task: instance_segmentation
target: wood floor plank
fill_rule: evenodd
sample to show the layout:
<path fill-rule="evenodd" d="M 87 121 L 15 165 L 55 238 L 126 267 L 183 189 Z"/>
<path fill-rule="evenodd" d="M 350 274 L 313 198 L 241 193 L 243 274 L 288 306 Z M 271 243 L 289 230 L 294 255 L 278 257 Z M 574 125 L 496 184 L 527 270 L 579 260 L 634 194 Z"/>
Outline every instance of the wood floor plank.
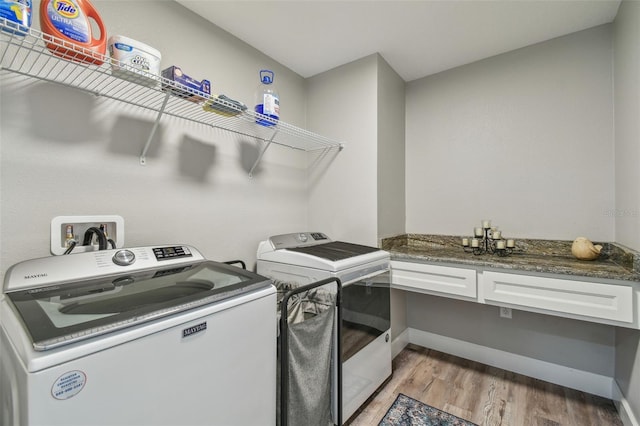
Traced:
<path fill-rule="evenodd" d="M 525 377 L 512 372 L 505 372 L 504 378 L 506 389 L 507 387 L 505 402 L 500 424 L 503 425 L 519 425 L 519 419 L 523 419 L 527 416 L 525 410 L 527 398 L 526 393 L 526 389 L 528 385 L 528 378 Z"/>
<path fill-rule="evenodd" d="M 623 426 L 614 404 L 610 400 L 471 361 L 410 344 L 393 361 L 393 375 L 365 404 L 346 424 L 353 426 L 366 426 L 377 425 L 400 393 L 480 425 L 495 426 Z"/>
<path fill-rule="evenodd" d="M 578 392 L 572 389 L 564 388 L 565 394 L 565 398 L 567 402 L 567 415 L 571 418 L 578 424 L 590 425 L 592 423 L 589 417 L 589 411 L 582 409 L 586 403 L 586 397 L 584 393 Z"/>
<path fill-rule="evenodd" d="M 479 389 L 479 397 L 475 403 L 474 407 L 471 406 L 470 413 L 477 413 L 482 415 L 482 420 L 475 422 L 487 425 L 496 426 L 501 424 L 502 418 L 500 411 L 504 409 L 504 400 L 502 396 L 504 392 L 504 371 L 491 367 L 487 367 L 487 374 L 483 375 L 482 385 Z"/>

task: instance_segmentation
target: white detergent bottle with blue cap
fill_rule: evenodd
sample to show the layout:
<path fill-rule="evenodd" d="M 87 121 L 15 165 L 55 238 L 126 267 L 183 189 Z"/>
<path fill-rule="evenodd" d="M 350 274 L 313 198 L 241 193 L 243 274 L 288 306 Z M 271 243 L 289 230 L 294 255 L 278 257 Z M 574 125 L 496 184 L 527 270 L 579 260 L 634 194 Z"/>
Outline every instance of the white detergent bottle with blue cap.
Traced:
<path fill-rule="evenodd" d="M 262 115 L 256 116 L 256 123 L 257 123 L 263 126 L 274 126 L 279 119 L 280 111 L 279 100 L 279 96 L 273 83 L 274 79 L 274 72 L 270 70 L 260 70 L 260 84 L 257 90 L 256 99 L 255 112 Z"/>

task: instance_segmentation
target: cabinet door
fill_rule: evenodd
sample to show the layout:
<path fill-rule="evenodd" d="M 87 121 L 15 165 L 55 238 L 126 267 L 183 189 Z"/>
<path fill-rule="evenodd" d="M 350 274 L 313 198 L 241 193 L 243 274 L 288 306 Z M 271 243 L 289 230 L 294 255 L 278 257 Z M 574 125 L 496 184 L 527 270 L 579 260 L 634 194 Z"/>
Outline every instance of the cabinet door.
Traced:
<path fill-rule="evenodd" d="M 475 300 L 477 296 L 476 273 L 475 269 L 468 269 L 410 262 L 392 261 L 391 266 L 392 287 L 400 289 L 451 297 L 468 299 L 470 298 Z"/>
<path fill-rule="evenodd" d="M 622 284 L 618 285 L 523 275 L 510 274 L 488 271 L 483 271 L 482 283 L 485 303 L 494 304 L 506 304 L 523 307 L 523 309 L 532 308 L 555 312 L 559 315 L 566 314 L 631 323 L 633 319 L 633 290 L 631 286 Z"/>

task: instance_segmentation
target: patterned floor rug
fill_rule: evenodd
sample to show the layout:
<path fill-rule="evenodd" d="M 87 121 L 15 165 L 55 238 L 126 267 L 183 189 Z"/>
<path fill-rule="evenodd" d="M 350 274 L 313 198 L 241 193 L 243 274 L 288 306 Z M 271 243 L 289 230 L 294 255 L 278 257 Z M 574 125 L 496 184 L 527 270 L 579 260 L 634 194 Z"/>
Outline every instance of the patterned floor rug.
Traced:
<path fill-rule="evenodd" d="M 400 393 L 379 424 L 379 426 L 478 426 L 473 423 L 437 409 Z"/>

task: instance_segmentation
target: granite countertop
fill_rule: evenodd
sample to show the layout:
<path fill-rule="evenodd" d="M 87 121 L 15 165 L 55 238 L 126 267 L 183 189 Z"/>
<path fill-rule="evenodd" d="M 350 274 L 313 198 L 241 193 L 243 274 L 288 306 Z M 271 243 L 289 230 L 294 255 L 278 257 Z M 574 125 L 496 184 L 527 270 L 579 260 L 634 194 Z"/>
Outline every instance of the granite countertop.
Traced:
<path fill-rule="evenodd" d="M 476 255 L 464 251 L 461 242 L 462 237 L 420 234 L 406 234 L 383 239 L 380 245 L 382 249 L 390 252 L 392 260 L 459 264 L 472 267 L 506 269 L 506 270 L 567 275 L 606 279 L 640 282 L 640 253 L 613 243 L 596 243 L 604 246 L 598 259 L 591 261 L 584 261 L 576 259 L 571 252 L 572 241 L 539 240 L 527 239 L 516 240 L 516 247 L 511 255 L 503 257 L 490 254 Z"/>

